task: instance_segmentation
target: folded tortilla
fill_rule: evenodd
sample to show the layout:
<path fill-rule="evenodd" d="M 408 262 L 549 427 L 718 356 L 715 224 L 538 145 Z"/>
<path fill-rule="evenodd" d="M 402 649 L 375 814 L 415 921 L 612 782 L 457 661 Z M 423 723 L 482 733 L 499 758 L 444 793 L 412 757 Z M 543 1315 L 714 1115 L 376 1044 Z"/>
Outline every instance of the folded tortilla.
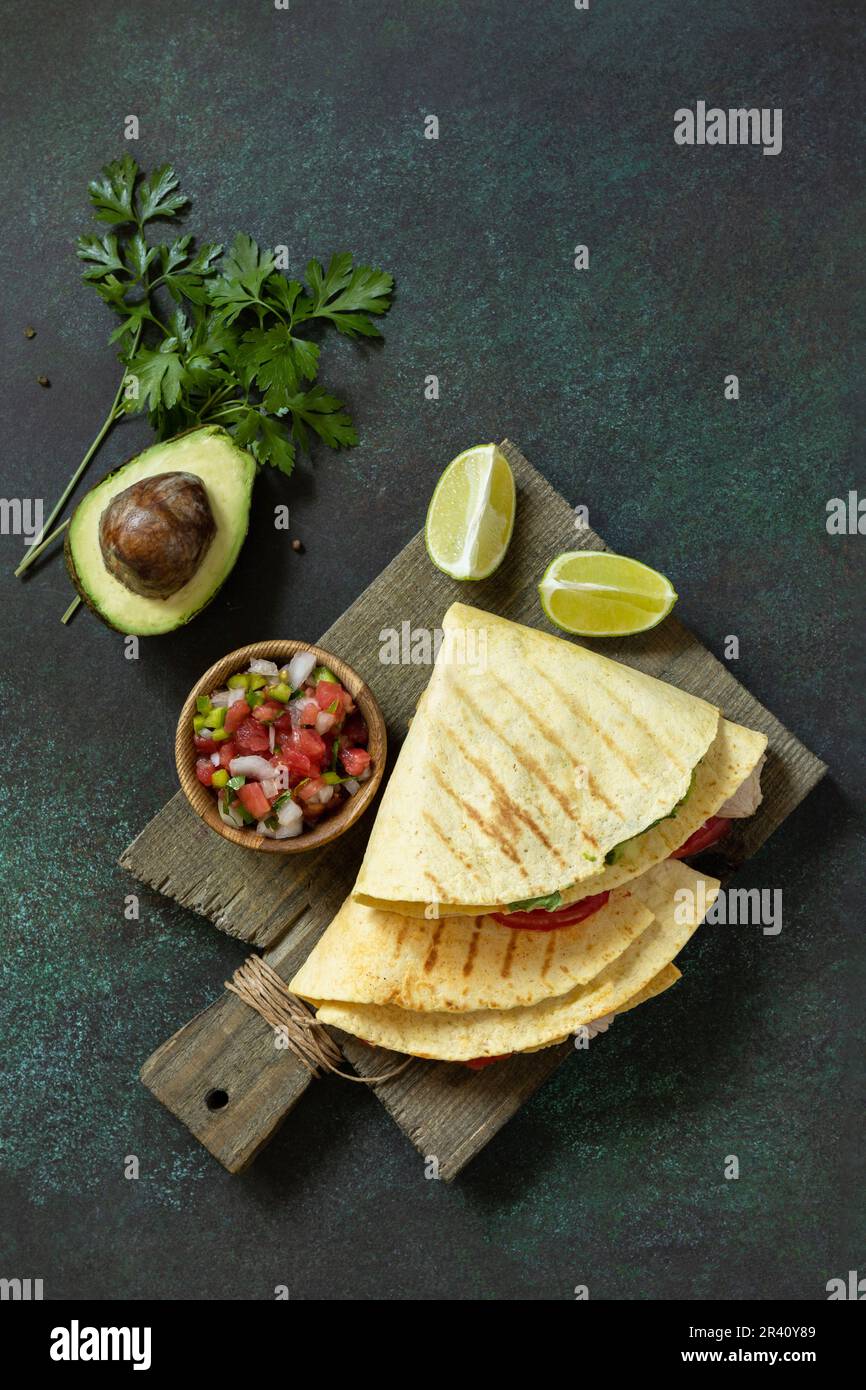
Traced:
<path fill-rule="evenodd" d="M 614 960 L 654 920 L 651 910 L 642 903 L 638 884 L 637 895 L 620 888 L 601 909 L 581 923 L 546 932 L 509 928 L 489 917 L 454 916 L 432 922 L 370 908 L 348 898 L 291 983 L 293 992 L 307 999 L 396 1006 L 419 1011 L 472 1010 L 529 1005 L 584 984 Z"/>
<path fill-rule="evenodd" d="M 430 903 L 455 914 L 472 904 L 495 909 L 558 892 L 577 893 L 581 883 L 599 873 L 608 850 L 646 830 L 687 794 L 694 770 L 716 738 L 720 711 L 709 703 L 576 644 L 457 603 L 444 615 L 444 642 L 381 803 L 355 889 L 359 901 L 388 910 L 423 912 Z"/>
<path fill-rule="evenodd" d="M 624 1010 L 672 963 L 718 894 L 719 881 L 699 874 L 680 861 L 669 860 L 645 874 L 632 892 L 652 914 L 652 920 L 607 964 L 584 983 L 526 1006 L 436 1010 L 404 1008 L 392 1003 L 368 1003 L 311 994 L 304 983 L 303 968 L 291 983 L 292 990 L 316 1005 L 320 1022 L 338 1027 L 373 1044 L 408 1054 L 448 1061 L 461 1061 L 547 1047 L 596 1019 Z M 323 965 L 332 954 L 336 979 L 340 977 L 340 936 L 335 934 L 333 952 L 327 949 L 317 964 L 319 986 L 327 983 Z M 495 981 L 490 979 L 487 990 L 495 999 L 508 997 L 494 993 Z M 348 987 L 350 993 L 366 992 L 366 983 Z M 457 961 L 449 956 L 447 967 L 452 972 Z M 519 930 L 502 928 L 518 936 Z M 434 924 L 425 924 L 429 934 Z"/>

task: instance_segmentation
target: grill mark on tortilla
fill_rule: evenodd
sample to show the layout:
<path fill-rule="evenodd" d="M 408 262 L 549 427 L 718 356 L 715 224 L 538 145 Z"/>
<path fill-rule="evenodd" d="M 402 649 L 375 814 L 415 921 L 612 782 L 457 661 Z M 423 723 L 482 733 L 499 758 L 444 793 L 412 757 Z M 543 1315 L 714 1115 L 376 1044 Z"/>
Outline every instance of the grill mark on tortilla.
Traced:
<path fill-rule="evenodd" d="M 563 868 L 568 868 L 568 863 L 535 820 L 527 811 L 512 800 L 504 786 L 491 770 L 466 747 L 452 731 L 452 740 L 463 757 L 490 783 L 494 790 L 498 811 L 507 828 L 510 828 L 509 822 L 520 821 L 531 831 Z"/>
<path fill-rule="evenodd" d="M 501 852 L 513 862 L 523 878 L 528 880 L 528 874 L 517 852 L 505 836 L 500 833 L 495 826 L 490 825 L 481 812 L 464 799 L 458 803 L 466 813 L 491 840 Z M 435 779 L 447 796 L 455 800 L 452 790 L 438 768 L 434 764 L 431 770 Z"/>
<path fill-rule="evenodd" d="M 447 890 L 438 881 L 430 871 L 425 869 L 423 871 L 424 875 L 433 885 L 437 892 L 437 902 L 440 903 L 446 900 Z"/>
<path fill-rule="evenodd" d="M 462 970 L 463 976 L 467 978 L 472 972 L 481 934 L 480 919 L 474 928 Z"/>
<path fill-rule="evenodd" d="M 599 727 L 592 720 L 581 707 L 572 701 L 569 693 L 556 683 L 549 671 L 541 672 L 528 660 L 527 664 L 541 680 L 546 681 L 555 691 L 571 714 L 578 720 L 593 731 L 609 749 L 623 764 L 639 784 L 647 790 L 652 790 L 650 784 L 645 781 L 641 774 L 621 748 Z"/>
<path fill-rule="evenodd" d="M 542 766 L 529 754 L 524 749 L 519 754 L 512 745 L 505 740 L 500 732 L 486 717 L 476 703 L 466 692 L 465 687 L 460 687 L 457 693 L 481 723 L 499 737 L 514 758 L 524 769 L 541 782 L 569 817 L 573 817 L 575 808 L 557 785 L 550 779 Z"/>
<path fill-rule="evenodd" d="M 535 726 L 535 732 L 540 734 L 548 742 L 564 753 L 569 759 L 573 760 L 573 750 L 553 734 L 549 729 L 537 725 L 537 713 L 517 691 L 504 683 L 493 672 L 488 672 L 488 678 L 512 699 L 532 721 Z M 588 779 L 589 789 L 592 795 L 603 803 L 611 813 L 623 817 L 621 808 L 601 791 L 593 775 L 589 772 Z"/>
<path fill-rule="evenodd" d="M 634 712 L 628 705 L 609 690 L 606 693 L 607 698 L 620 707 L 632 722 L 636 724 L 651 741 L 655 743 L 680 772 L 685 773 L 688 769 L 676 754 L 669 749 L 658 737 L 657 733 L 638 716 Z"/>
<path fill-rule="evenodd" d="M 500 973 L 502 979 L 507 979 L 510 975 L 513 958 L 515 952 L 518 933 L 519 929 L 511 928 L 508 942 Z"/>
<path fill-rule="evenodd" d="M 542 979 L 545 979 L 548 971 L 552 962 L 556 947 L 556 932 L 552 931 L 548 933 L 549 940 L 546 944 L 545 953 L 540 973 Z"/>
<path fill-rule="evenodd" d="M 475 867 L 470 859 L 465 855 L 449 840 L 436 820 L 427 810 L 422 811 L 423 817 L 440 841 L 474 877 L 479 877 Z M 440 885 L 436 884 L 437 888 L 444 892 Z"/>
<path fill-rule="evenodd" d="M 428 953 L 423 965 L 423 969 L 425 973 L 429 973 L 435 965 L 437 958 L 440 939 L 444 926 L 444 921 L 439 921 L 433 935 Z"/>

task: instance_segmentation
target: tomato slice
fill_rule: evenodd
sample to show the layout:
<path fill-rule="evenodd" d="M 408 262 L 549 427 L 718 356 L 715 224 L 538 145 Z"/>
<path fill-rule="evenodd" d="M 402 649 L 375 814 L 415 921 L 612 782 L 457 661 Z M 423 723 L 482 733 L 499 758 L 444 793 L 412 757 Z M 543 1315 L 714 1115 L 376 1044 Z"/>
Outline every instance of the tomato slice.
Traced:
<path fill-rule="evenodd" d="M 345 693 L 339 684 L 322 680 L 317 683 L 315 695 L 318 706 L 321 711 L 327 710 L 336 700 L 337 704 L 336 714 L 338 718 L 342 717 Z"/>
<path fill-rule="evenodd" d="M 270 724 L 281 718 L 285 713 L 285 706 L 276 701 L 270 700 L 265 700 L 262 704 L 255 708 L 252 713 L 252 717 L 263 724 Z"/>
<path fill-rule="evenodd" d="M 672 859 L 682 859 L 696 855 L 718 841 L 727 834 L 731 827 L 731 818 L 715 816 L 710 818 L 700 827 L 675 851 L 668 857 Z"/>
<path fill-rule="evenodd" d="M 508 1058 L 514 1055 L 513 1052 L 508 1054 L 504 1054 L 470 1059 L 462 1064 L 473 1070 L 479 1070 L 491 1064 Z"/>
<path fill-rule="evenodd" d="M 254 755 L 261 754 L 269 750 L 269 737 L 267 731 L 261 723 L 253 718 L 249 718 L 244 720 L 234 733 L 234 742 L 240 755 Z"/>
<path fill-rule="evenodd" d="M 577 924 L 592 915 L 603 907 L 610 897 L 610 891 L 605 891 L 552 911 L 538 909 L 530 911 L 491 914 L 495 920 L 506 926 L 522 929 L 541 931 L 549 931 Z"/>
<path fill-rule="evenodd" d="M 232 740 L 227 740 L 222 742 L 219 746 L 220 767 L 225 770 L 229 770 L 230 763 L 237 754 L 236 746 Z"/>

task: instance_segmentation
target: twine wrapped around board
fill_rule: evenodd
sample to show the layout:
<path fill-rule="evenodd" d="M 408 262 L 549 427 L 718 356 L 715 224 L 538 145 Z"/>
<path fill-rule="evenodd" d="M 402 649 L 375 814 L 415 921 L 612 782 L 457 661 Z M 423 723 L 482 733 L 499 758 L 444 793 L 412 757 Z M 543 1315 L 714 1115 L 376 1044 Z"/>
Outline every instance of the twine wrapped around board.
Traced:
<path fill-rule="evenodd" d="M 335 1041 L 303 1001 L 292 993 L 277 972 L 260 956 L 252 955 L 234 973 L 232 980 L 225 982 L 225 988 L 241 999 L 275 1029 L 280 1029 L 288 1048 L 313 1076 L 319 1077 L 322 1069 L 346 1080 L 372 1085 L 392 1079 L 405 1070 L 413 1059 L 409 1057 L 395 1069 L 372 1077 L 357 1076 L 344 1072 L 338 1064 L 342 1061 L 342 1055 Z"/>

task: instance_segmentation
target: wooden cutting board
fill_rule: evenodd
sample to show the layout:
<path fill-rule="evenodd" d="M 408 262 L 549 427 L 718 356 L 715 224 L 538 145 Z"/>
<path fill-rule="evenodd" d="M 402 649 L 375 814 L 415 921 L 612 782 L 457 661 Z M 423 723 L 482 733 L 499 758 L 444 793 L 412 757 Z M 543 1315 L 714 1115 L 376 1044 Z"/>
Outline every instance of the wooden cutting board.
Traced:
<path fill-rule="evenodd" d="M 221 840 L 196 817 L 179 791 L 125 852 L 120 864 L 142 881 L 212 920 L 220 929 L 259 949 L 284 979 L 291 978 L 354 883 L 374 812 L 332 846 L 304 857 L 260 855 Z M 380 659 L 386 628 L 409 634 L 421 629 L 436 630 L 448 606 L 457 598 L 532 626 L 547 628 L 535 588 L 548 562 L 564 549 L 606 549 L 596 532 L 576 526 L 573 510 L 509 441 L 502 442 L 518 487 L 518 520 L 507 558 L 495 575 L 468 590 L 432 568 L 420 532 L 318 641 L 345 658 L 373 687 L 388 723 L 392 750 L 397 750 L 431 670 L 427 664 L 384 664 Z M 228 991 L 158 1049 L 142 1068 L 142 1080 L 230 1171 L 241 1171 L 273 1134 L 309 1084 L 309 1076 L 291 1054 L 275 1049 L 273 1029 Z M 719 705 L 727 717 L 768 734 L 763 804 L 754 818 L 737 823 L 724 842 L 724 853 L 706 857 L 707 869 L 724 880 L 775 830 L 826 772 L 826 766 L 785 729 L 687 629 L 673 618 L 643 636 L 586 645 Z M 567 1043 L 474 1072 L 456 1065 L 415 1061 L 398 1077 L 371 1088 L 425 1159 L 436 1158 L 440 1178 L 451 1180 L 574 1049 Z M 393 1069 L 395 1056 L 337 1033 L 345 1055 L 359 1074 L 370 1076 Z"/>

